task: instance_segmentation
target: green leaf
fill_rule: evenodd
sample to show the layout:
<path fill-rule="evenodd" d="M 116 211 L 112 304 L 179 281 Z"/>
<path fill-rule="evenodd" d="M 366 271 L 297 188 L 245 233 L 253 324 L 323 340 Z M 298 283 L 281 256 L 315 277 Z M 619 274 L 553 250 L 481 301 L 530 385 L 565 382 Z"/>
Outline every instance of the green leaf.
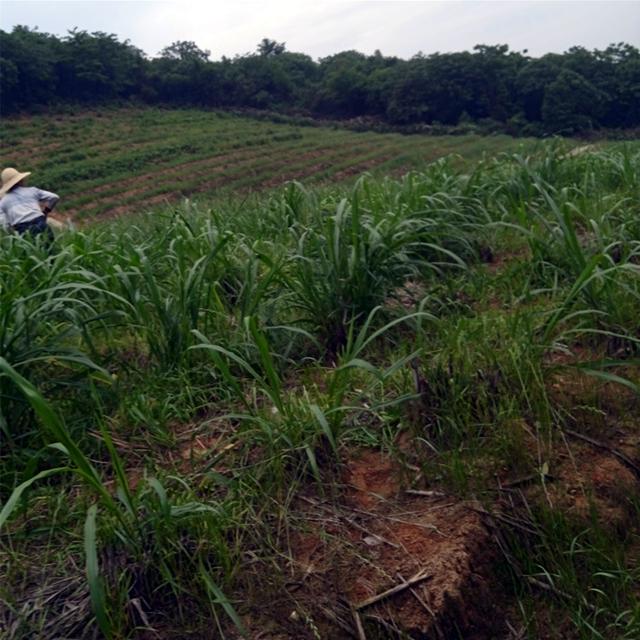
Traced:
<path fill-rule="evenodd" d="M 630 389 L 640 396 L 640 385 L 639 385 L 624 377 L 601 370 L 584 367 L 580 367 L 580 370 L 593 377 L 601 379 L 605 381 L 620 384 Z"/>
<path fill-rule="evenodd" d="M 202 563 L 200 563 L 199 572 L 207 589 L 214 597 L 213 603 L 221 605 L 224 610 L 243 637 L 247 638 L 249 637 L 240 618 L 232 604 L 217 584 L 213 580 L 208 572 Z"/>
<path fill-rule="evenodd" d="M 319 407 L 315 404 L 311 404 L 310 409 L 324 433 L 329 441 L 334 452 L 337 452 L 337 444 L 335 440 L 334 435 L 330 426 L 325 416 Z"/>
<path fill-rule="evenodd" d="M 113 634 L 112 627 L 108 616 L 105 589 L 99 571 L 96 535 L 96 527 L 97 505 L 93 504 L 88 510 L 84 528 L 84 544 L 86 564 L 86 573 L 89 586 L 92 606 L 99 627 L 102 632 L 107 638 L 111 638 Z"/>
<path fill-rule="evenodd" d="M 31 485 L 39 480 L 58 473 L 64 472 L 69 470 L 68 467 L 60 467 L 52 469 L 46 470 L 39 473 L 19 485 L 15 488 L 2 508 L 0 512 L 0 531 L 4 524 L 11 514 L 22 495 Z"/>

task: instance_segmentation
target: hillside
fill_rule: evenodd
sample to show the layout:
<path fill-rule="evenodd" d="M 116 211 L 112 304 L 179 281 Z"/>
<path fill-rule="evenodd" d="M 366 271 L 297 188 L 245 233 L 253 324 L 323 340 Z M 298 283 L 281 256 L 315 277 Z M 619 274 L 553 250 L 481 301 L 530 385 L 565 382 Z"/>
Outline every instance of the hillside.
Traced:
<path fill-rule="evenodd" d="M 111 217 L 190 197 L 203 198 L 276 187 L 288 180 L 315 182 L 335 182 L 353 178 L 365 171 L 393 172 L 399 175 L 409 169 L 422 167 L 435 159 L 454 153 L 469 161 L 477 161 L 485 154 L 509 151 L 534 143 L 529 139 L 515 140 L 507 136 L 404 136 L 396 134 L 362 133 L 319 127 L 302 127 L 268 122 L 216 112 L 197 110 L 118 109 L 90 111 L 67 115 L 1 119 L 0 126 L 1 155 L 3 166 L 13 166 L 32 171 L 37 184 L 62 195 L 60 214 L 77 220 Z"/>

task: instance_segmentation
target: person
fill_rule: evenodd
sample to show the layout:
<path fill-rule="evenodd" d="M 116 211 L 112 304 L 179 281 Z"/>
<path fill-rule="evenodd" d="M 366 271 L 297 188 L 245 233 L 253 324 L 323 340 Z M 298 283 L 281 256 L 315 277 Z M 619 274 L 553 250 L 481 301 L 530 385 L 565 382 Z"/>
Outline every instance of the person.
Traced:
<path fill-rule="evenodd" d="M 47 223 L 47 215 L 55 207 L 59 200 L 59 196 L 54 193 L 37 188 L 27 186 L 26 180 L 30 172 L 21 173 L 12 167 L 4 169 L 0 175 L 0 226 L 12 229 L 21 235 L 28 233 L 33 236 L 45 233 L 47 242 L 53 241 L 53 233 Z"/>

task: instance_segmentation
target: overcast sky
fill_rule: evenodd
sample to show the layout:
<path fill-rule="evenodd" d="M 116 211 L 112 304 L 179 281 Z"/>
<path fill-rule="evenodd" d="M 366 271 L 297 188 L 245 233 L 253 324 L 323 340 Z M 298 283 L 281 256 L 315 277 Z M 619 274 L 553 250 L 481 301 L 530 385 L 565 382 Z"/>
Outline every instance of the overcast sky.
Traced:
<path fill-rule="evenodd" d="M 210 50 L 213 59 L 254 51 L 257 43 L 264 37 L 286 42 L 288 50 L 307 53 L 316 58 L 352 48 L 367 54 L 379 48 L 383 54 L 409 58 L 420 50 L 424 53 L 469 50 L 476 44 L 508 44 L 513 51 L 527 49 L 531 55 L 563 51 L 576 44 L 592 49 L 622 41 L 640 46 L 640 1 L 502 1 L 480 0 L 412 1 L 264 0 L 260 2 L 202 0 L 160 1 L 155 0 L 65 1 L 0 0 L 0 28 L 10 31 L 17 23 L 62 36 L 71 28 L 117 34 L 121 40 L 127 39 L 150 55 L 177 40 L 193 40 L 201 48 Z"/>

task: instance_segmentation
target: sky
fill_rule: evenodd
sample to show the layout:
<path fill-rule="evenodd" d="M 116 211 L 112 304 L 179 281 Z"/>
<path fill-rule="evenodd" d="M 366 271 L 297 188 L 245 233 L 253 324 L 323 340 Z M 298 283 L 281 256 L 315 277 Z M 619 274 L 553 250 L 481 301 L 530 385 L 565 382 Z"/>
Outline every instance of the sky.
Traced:
<path fill-rule="evenodd" d="M 409 58 L 419 52 L 428 53 L 470 50 L 477 44 L 508 44 L 511 50 L 528 50 L 529 55 L 538 56 L 548 52 L 562 52 L 577 45 L 592 49 L 621 41 L 640 46 L 640 4 L 639 0 L 625 1 L 442 0 L 438 1 L 376 0 L 264 0 L 260 2 L 207 0 L 113 0 L 109 1 L 77 0 L 0 0 L 0 28 L 7 31 L 20 24 L 61 36 L 74 27 L 84 30 L 113 33 L 154 57 L 164 47 L 178 40 L 190 40 L 211 52 L 212 59 L 255 51 L 257 43 L 265 37 L 286 43 L 287 50 L 307 53 L 316 59 L 351 48 L 370 55 L 378 48 L 383 54 Z"/>

